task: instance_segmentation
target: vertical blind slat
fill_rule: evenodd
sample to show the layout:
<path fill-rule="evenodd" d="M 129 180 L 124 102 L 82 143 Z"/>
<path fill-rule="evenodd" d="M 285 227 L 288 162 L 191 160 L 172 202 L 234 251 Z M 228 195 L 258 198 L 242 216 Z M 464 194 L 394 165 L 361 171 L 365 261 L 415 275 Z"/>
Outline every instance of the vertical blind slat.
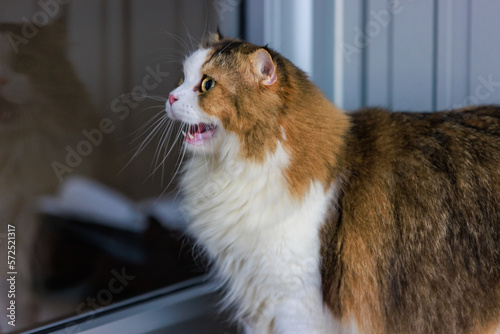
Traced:
<path fill-rule="evenodd" d="M 468 102 L 474 104 L 488 104 L 500 101 L 500 38 L 497 37 L 500 30 L 500 19 L 498 21 L 499 3 L 495 1 L 471 1 L 471 25 L 470 30 L 471 34 L 470 57 L 470 88 Z"/>
<path fill-rule="evenodd" d="M 417 1 L 406 0 L 401 2 L 401 12 L 394 16 L 393 35 L 392 94 L 392 107 L 396 110 L 404 109 L 418 111 L 432 109 L 433 83 L 433 14 L 433 0 Z"/>
<path fill-rule="evenodd" d="M 389 80 L 388 76 L 389 70 L 389 35 L 392 27 L 391 22 L 397 13 L 391 13 L 387 0 L 368 0 L 367 30 L 369 37 L 366 48 L 367 53 L 366 80 L 366 104 L 370 106 L 379 106 L 384 107 L 389 105 Z"/>

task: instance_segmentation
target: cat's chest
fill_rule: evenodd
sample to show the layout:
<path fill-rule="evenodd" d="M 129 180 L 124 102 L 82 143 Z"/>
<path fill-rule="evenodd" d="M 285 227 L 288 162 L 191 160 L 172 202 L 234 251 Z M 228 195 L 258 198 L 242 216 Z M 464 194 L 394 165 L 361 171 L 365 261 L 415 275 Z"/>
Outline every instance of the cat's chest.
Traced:
<path fill-rule="evenodd" d="M 263 324 L 269 324 L 280 308 L 299 301 L 297 312 L 308 312 L 314 309 L 315 316 L 322 316 L 321 280 L 319 267 L 321 262 L 320 255 L 320 232 L 332 198 L 336 193 L 335 185 L 326 190 L 322 183 L 312 180 L 309 191 L 303 198 L 295 198 L 290 195 L 282 173 L 278 170 L 257 171 L 244 168 L 237 170 L 212 170 L 192 168 L 197 166 L 195 162 L 186 174 L 183 182 L 186 208 L 190 216 L 189 230 L 215 261 L 215 268 L 220 279 L 228 283 L 225 304 L 235 305 L 244 317 Z M 323 318 L 317 323 L 323 323 Z"/>
<path fill-rule="evenodd" d="M 265 170 L 248 166 L 234 164 L 230 166 L 195 166 L 186 173 L 183 181 L 186 208 L 191 219 L 190 228 L 197 238 L 209 248 L 214 247 L 213 252 L 219 252 L 215 248 L 221 249 L 226 248 L 230 245 L 239 244 L 240 249 L 257 242 L 264 244 L 270 233 L 274 233 L 284 221 L 296 219 L 299 212 L 298 208 L 299 202 L 289 196 L 283 177 L 279 171 L 271 169 Z M 217 241 L 217 245 L 211 245 Z"/>
<path fill-rule="evenodd" d="M 212 242 L 218 242 L 223 249 L 236 244 L 240 247 L 253 247 L 257 244 L 263 246 L 267 243 L 276 243 L 280 240 L 297 239 L 298 235 L 307 236 L 311 234 L 317 235 L 323 220 L 335 186 L 327 188 L 316 180 L 311 180 L 310 189 L 302 199 L 292 196 L 282 169 L 276 161 L 269 161 L 265 164 L 257 165 L 239 163 L 211 165 L 201 159 L 195 159 L 190 164 L 183 179 L 185 205 L 191 221 L 190 229 L 200 241 L 210 247 Z"/>

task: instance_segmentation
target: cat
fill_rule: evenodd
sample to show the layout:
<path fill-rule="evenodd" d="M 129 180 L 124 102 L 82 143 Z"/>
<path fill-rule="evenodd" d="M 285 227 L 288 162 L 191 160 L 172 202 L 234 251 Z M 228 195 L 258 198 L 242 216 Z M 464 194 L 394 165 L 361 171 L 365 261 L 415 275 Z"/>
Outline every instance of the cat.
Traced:
<path fill-rule="evenodd" d="M 52 165 L 54 161 L 65 161 L 68 146 L 75 148 L 78 142 L 83 139 L 81 130 L 94 128 L 97 118 L 89 95 L 79 79 L 66 55 L 66 36 L 62 20 L 56 20 L 38 30 L 37 35 L 22 43 L 16 43 L 23 34 L 22 24 L 0 23 L 0 215 L 2 219 L 0 225 L 0 233 L 4 236 L 0 241 L 2 255 L 0 263 L 1 276 L 0 291 L 1 317 L 0 330 L 18 330 L 39 320 L 37 316 L 40 307 L 31 286 L 33 282 L 30 261 L 32 261 L 33 244 L 37 231 L 36 196 L 53 193 L 60 183 Z M 9 224 L 15 226 L 16 236 L 16 297 L 16 326 L 5 325 L 12 319 L 6 318 L 7 290 L 5 276 L 7 271 L 7 244 L 6 235 Z M 94 153 L 86 158 L 74 171 L 78 173 L 92 174 L 99 154 L 96 148 Z"/>
<path fill-rule="evenodd" d="M 376 333 L 495 333 L 500 327 L 500 106 L 484 106 L 432 113 L 391 112 L 374 108 L 348 113 L 333 105 L 300 69 L 271 48 L 214 34 L 183 62 L 183 79 L 169 95 L 166 111 L 170 119 L 181 123 L 185 149 L 191 154 L 185 162 L 181 183 L 184 205 L 190 220 L 188 229 L 212 261 L 213 274 L 226 291 L 221 306 L 230 308 L 245 333 Z"/>

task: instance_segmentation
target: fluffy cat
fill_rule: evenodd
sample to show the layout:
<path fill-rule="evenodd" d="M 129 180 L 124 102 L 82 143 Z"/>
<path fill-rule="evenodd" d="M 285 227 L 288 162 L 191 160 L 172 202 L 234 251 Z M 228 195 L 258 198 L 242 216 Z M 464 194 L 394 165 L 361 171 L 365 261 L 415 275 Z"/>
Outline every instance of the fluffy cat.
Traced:
<path fill-rule="evenodd" d="M 394 333 L 496 333 L 500 322 L 500 107 L 488 106 L 434 113 L 409 113 L 370 109 L 347 113 L 333 105 L 300 69 L 273 50 L 238 40 L 224 39 L 217 35 L 184 60 L 184 80 L 170 93 L 166 108 L 170 119 L 182 122 L 185 148 L 192 154 L 185 163 L 182 186 L 186 209 L 191 219 L 189 230 L 213 261 L 213 271 L 227 290 L 222 304 L 233 309 L 235 317 L 246 333 Z"/>
<path fill-rule="evenodd" d="M 73 70 L 65 51 L 66 38 L 62 22 L 56 21 L 40 29 L 36 36 L 14 47 L 15 36 L 23 36 L 21 25 L 4 23 L 0 24 L 0 215 L 2 219 L 0 223 L 0 233 L 5 236 L 0 241 L 2 255 L 0 263 L 1 276 L 0 291 L 1 313 L 0 330 L 18 330 L 24 326 L 37 321 L 37 305 L 35 296 L 31 291 L 31 276 L 30 263 L 33 241 L 37 232 L 36 221 L 35 198 L 39 195 L 53 192 L 60 183 L 52 166 L 53 161 L 64 162 L 67 152 L 65 148 L 68 145 L 74 148 L 83 137 L 81 131 L 95 127 L 96 116 L 89 96 Z M 16 327 L 8 326 L 6 316 L 7 290 L 5 276 L 7 272 L 7 241 L 5 237 L 8 224 L 16 226 L 16 270 L 18 274 L 16 278 Z M 80 173 L 85 172 L 91 173 L 93 162 L 99 153 L 93 153 L 75 170 Z"/>

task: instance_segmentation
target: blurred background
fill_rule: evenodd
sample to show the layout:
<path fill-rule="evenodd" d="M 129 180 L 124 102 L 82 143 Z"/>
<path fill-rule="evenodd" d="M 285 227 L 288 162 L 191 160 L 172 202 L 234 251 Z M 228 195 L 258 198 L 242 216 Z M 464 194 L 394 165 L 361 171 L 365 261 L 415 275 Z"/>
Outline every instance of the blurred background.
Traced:
<path fill-rule="evenodd" d="M 75 316 L 94 316 L 98 310 L 157 291 L 168 297 L 164 289 L 203 275 L 206 268 L 203 259 L 193 257 L 191 241 L 183 236 L 184 217 L 179 207 L 176 175 L 180 162 L 176 128 L 167 126 L 163 111 L 166 98 L 181 76 L 182 61 L 207 34 L 219 28 L 223 35 L 247 40 L 260 45 L 268 44 L 301 67 L 334 103 L 349 111 L 369 106 L 411 111 L 433 111 L 500 102 L 500 22 L 497 17 L 500 5 L 494 1 L 450 0 L 191 0 L 0 0 L 0 213 L 3 219 L 0 225 L 0 303 L 4 313 L 12 298 L 7 296 L 11 287 L 3 277 L 9 272 L 16 272 L 17 327 L 7 325 L 9 311 L 0 318 L 0 332 L 10 332 L 50 325 Z M 203 328 L 206 333 L 223 331 L 212 308 L 207 302 L 205 315 L 211 325 Z M 11 230 L 14 225 L 17 250 L 14 269 L 7 256 Z M 128 326 L 129 333 L 147 332 Z M 110 286 L 113 279 L 122 282 L 122 286 Z"/>

